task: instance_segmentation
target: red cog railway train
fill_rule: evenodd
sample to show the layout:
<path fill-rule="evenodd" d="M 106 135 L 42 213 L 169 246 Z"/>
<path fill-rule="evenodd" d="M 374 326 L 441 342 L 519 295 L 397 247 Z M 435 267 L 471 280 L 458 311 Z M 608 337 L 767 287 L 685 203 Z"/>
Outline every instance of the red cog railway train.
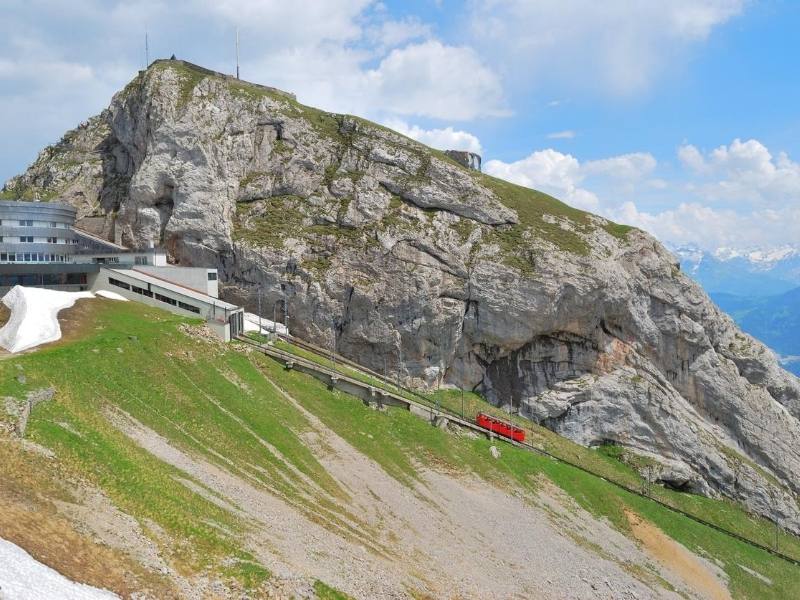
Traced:
<path fill-rule="evenodd" d="M 479 413 L 476 418 L 476 423 L 480 426 L 493 432 L 501 436 L 509 438 L 519 442 L 524 442 L 525 438 L 525 431 L 522 429 L 510 423 L 484 413 Z"/>

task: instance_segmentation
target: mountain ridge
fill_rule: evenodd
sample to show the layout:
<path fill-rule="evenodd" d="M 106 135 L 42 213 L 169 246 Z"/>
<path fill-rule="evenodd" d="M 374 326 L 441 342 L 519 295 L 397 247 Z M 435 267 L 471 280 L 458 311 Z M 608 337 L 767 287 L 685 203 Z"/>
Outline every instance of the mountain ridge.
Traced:
<path fill-rule="evenodd" d="M 220 269 L 225 297 L 254 309 L 260 293 L 269 309 L 286 299 L 293 329 L 304 337 L 342 352 L 378 372 L 389 368 L 404 382 L 424 388 L 448 385 L 475 391 L 586 446 L 613 442 L 658 458 L 657 478 L 666 484 L 712 496 L 728 495 L 800 532 L 800 454 L 800 382 L 780 369 L 770 351 L 735 327 L 681 271 L 670 253 L 647 234 L 574 209 L 549 196 L 466 169 L 440 153 L 365 120 L 306 107 L 287 96 L 201 71 L 174 60 L 150 66 L 113 98 L 110 108 L 41 153 L 29 170 L 5 184 L 5 193 L 30 198 L 62 198 L 77 206 L 82 225 L 129 245 L 163 244 L 178 264 L 213 264 Z"/>

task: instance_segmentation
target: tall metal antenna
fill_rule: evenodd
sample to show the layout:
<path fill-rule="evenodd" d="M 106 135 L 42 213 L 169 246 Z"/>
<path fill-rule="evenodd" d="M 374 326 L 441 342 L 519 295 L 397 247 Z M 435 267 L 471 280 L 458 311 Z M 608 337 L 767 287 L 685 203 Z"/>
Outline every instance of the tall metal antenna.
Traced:
<path fill-rule="evenodd" d="M 239 65 L 239 30 L 237 26 L 236 31 L 236 78 L 238 79 L 240 78 Z"/>
<path fill-rule="evenodd" d="M 146 70 L 149 66 L 150 61 L 149 60 L 149 43 L 148 32 L 146 28 L 145 33 L 145 49 L 146 59 L 145 68 Z"/>

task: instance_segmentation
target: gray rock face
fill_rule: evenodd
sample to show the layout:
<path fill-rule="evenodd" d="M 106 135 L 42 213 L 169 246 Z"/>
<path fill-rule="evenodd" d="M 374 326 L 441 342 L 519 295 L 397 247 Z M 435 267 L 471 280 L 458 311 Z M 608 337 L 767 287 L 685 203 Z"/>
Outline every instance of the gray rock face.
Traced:
<path fill-rule="evenodd" d="M 590 445 L 614 442 L 659 460 L 656 478 L 677 488 L 736 499 L 800 533 L 800 381 L 780 368 L 769 350 L 740 331 L 678 267 L 674 258 L 651 237 L 568 207 L 543 194 L 492 179 L 396 133 L 354 117 L 327 114 L 302 105 L 283 94 L 208 74 L 176 61 L 159 61 L 115 96 L 108 110 L 43 152 L 28 172 L 8 182 L 6 189 L 30 197 L 61 197 L 79 206 L 82 223 L 132 246 L 163 243 L 177 264 L 214 264 L 221 270 L 225 297 L 254 311 L 260 290 L 265 316 L 288 319 L 291 330 L 322 345 L 336 343 L 338 351 L 380 372 L 384 369 L 423 389 L 440 383 L 473 389 L 580 443 Z"/>

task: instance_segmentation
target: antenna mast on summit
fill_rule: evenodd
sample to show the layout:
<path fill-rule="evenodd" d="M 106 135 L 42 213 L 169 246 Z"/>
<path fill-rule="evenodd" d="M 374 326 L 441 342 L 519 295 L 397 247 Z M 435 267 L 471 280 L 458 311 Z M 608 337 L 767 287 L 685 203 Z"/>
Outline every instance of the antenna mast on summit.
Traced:
<path fill-rule="evenodd" d="M 238 79 L 240 78 L 239 65 L 239 30 L 237 26 L 236 31 L 236 78 Z"/>
<path fill-rule="evenodd" d="M 145 47 L 146 61 L 145 68 L 146 70 L 149 66 L 149 45 L 148 32 L 146 28 L 145 33 Z"/>

